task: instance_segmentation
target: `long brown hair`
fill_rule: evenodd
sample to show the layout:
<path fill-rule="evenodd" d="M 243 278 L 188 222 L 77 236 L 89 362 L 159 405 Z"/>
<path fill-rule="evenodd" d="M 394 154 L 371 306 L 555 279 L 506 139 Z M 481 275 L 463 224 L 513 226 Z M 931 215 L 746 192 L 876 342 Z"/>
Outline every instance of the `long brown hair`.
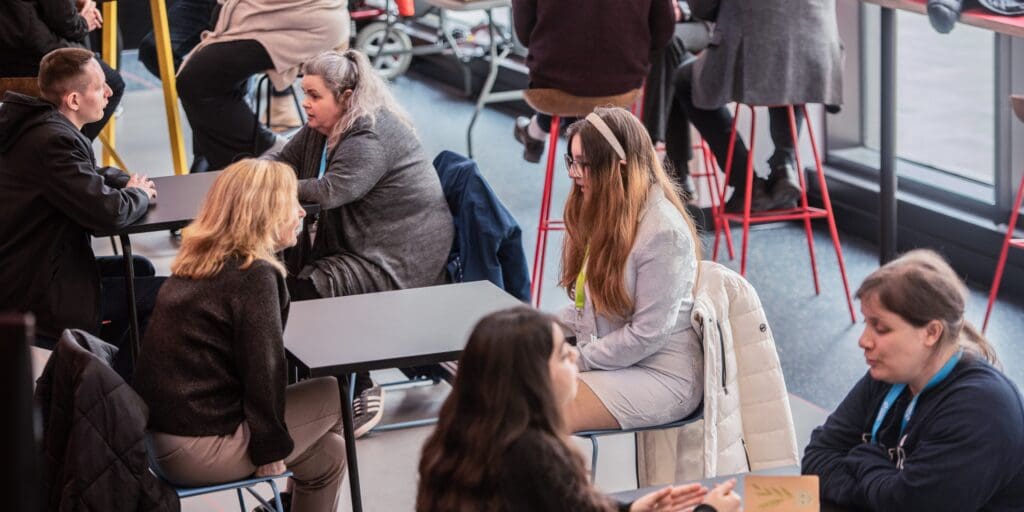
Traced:
<path fill-rule="evenodd" d="M 579 186 L 573 185 L 564 209 L 566 232 L 563 244 L 560 284 L 573 298 L 576 279 L 580 272 L 589 246 L 587 266 L 587 286 L 596 311 L 601 314 L 627 318 L 634 306 L 624 281 L 625 263 L 634 243 L 642 211 L 647 201 L 650 188 L 656 184 L 680 213 L 690 230 L 697 260 L 701 259 L 701 246 L 694 222 L 687 211 L 676 184 L 669 178 L 655 152 L 651 139 L 640 121 L 627 110 L 609 106 L 594 111 L 608 126 L 623 147 L 626 157 L 624 166 L 612 146 L 589 121 L 581 120 L 571 125 L 567 132 L 568 141 L 578 136 L 589 167 L 588 184 L 591 199 L 586 200 Z"/>
<path fill-rule="evenodd" d="M 942 256 L 931 250 L 919 249 L 911 251 L 881 267 L 868 276 L 857 291 L 855 296 L 860 300 L 868 296 L 876 298 L 885 309 L 894 313 L 913 326 L 921 328 L 936 319 L 944 326 L 939 344 L 951 343 L 960 345 L 994 364 L 999 363 L 994 349 L 983 335 L 964 317 L 967 287 Z"/>
<path fill-rule="evenodd" d="M 269 160 L 243 159 L 230 165 L 221 172 L 212 185 L 195 220 L 183 230 L 180 250 L 170 269 L 174 275 L 196 279 L 208 278 L 220 272 L 229 257 L 240 258 L 242 268 L 246 268 L 257 258 L 273 264 L 283 275 L 286 271 L 274 253 L 277 243 L 278 228 L 285 224 L 298 206 L 297 195 L 297 182 L 295 174 L 287 164 Z"/>
<path fill-rule="evenodd" d="M 554 396 L 549 371 L 549 359 L 552 355 L 555 318 L 527 307 L 518 307 L 489 314 L 476 325 L 462 354 L 452 391 L 442 407 L 436 429 L 425 443 L 419 467 L 419 483 L 416 508 L 417 512 L 453 512 L 503 509 L 503 504 L 494 502 L 503 465 L 502 461 L 511 445 L 525 435 L 538 436 L 572 479 L 578 482 L 574 489 L 592 496 L 596 508 L 607 502 L 589 485 L 581 456 L 569 444 L 561 411 Z"/>

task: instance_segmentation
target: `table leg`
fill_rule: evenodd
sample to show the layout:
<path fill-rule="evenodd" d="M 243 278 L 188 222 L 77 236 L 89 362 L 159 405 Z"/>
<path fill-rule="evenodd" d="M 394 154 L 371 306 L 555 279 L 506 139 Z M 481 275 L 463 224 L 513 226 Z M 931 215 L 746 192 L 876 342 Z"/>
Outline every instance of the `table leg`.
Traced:
<path fill-rule="evenodd" d="M 350 375 L 337 376 L 341 382 L 343 391 L 341 394 L 342 414 L 347 463 L 347 469 L 349 477 L 352 506 L 353 512 L 362 512 L 361 496 L 356 449 L 356 440 L 354 435 L 352 402 L 349 398 L 348 388 L 350 384 Z"/>
<path fill-rule="evenodd" d="M 883 264 L 895 258 L 897 251 L 897 208 L 896 137 L 896 40 L 897 22 L 895 9 L 882 8 L 881 13 L 880 126 L 880 210 L 879 222 L 880 226 L 880 263 Z"/>
<path fill-rule="evenodd" d="M 135 296 L 134 281 L 134 268 L 130 237 L 126 234 L 122 234 L 120 237 L 122 247 L 123 259 L 125 263 L 125 287 L 126 289 L 130 331 L 130 358 L 133 367 L 140 351 L 140 337 Z"/>

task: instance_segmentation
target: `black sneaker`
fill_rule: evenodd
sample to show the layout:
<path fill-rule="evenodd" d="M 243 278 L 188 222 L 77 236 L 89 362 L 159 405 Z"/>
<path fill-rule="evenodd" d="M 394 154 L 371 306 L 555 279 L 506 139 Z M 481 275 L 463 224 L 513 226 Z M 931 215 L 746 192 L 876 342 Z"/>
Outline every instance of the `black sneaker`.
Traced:
<path fill-rule="evenodd" d="M 378 425 L 383 415 L 384 395 L 383 388 L 377 384 L 363 391 L 363 392 L 353 400 L 353 423 L 354 435 L 357 439 L 363 436 Z"/>
<path fill-rule="evenodd" d="M 287 492 L 280 492 L 281 502 L 282 507 L 280 508 L 285 512 L 290 512 L 291 502 L 291 493 Z M 252 510 L 252 512 L 277 512 L 276 501 L 272 499 L 268 503 L 272 506 L 269 508 L 263 505 L 259 505 Z"/>
<path fill-rule="evenodd" d="M 530 136 L 528 128 L 532 120 L 527 117 L 521 116 L 516 118 L 514 133 L 515 139 L 524 145 L 523 159 L 532 163 L 538 163 L 543 155 L 545 147 L 545 143 L 544 139 L 536 139 Z"/>

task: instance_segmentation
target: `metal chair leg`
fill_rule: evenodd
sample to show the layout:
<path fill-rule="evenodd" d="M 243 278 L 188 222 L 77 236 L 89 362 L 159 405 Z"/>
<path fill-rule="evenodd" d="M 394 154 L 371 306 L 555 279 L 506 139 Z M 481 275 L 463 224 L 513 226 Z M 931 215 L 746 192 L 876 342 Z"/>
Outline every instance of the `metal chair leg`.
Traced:
<path fill-rule="evenodd" d="M 591 468 L 591 479 L 592 483 L 596 481 L 596 476 L 599 450 L 597 438 L 596 436 L 589 436 L 592 445 Z"/>

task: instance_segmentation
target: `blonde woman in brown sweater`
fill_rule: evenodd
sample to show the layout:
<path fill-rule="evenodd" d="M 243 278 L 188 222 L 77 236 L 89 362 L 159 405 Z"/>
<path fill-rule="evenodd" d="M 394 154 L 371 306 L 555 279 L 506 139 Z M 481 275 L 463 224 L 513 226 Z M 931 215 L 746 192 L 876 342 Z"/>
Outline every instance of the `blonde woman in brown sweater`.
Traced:
<path fill-rule="evenodd" d="M 291 469 L 291 510 L 298 512 L 336 510 L 345 464 L 338 385 L 334 378 L 318 378 L 287 386 L 283 331 L 288 314 L 289 297 L 284 280 L 285 270 L 274 254 L 295 244 L 304 213 L 296 198 L 296 177 L 286 165 L 271 161 L 243 160 L 228 167 L 215 181 L 194 223 L 184 230 L 182 246 L 172 266 L 172 274 L 161 289 L 136 368 L 135 387 L 150 408 L 149 431 L 159 470 L 173 483 L 189 486 L 207 485 L 256 476 L 276 475 Z"/>

